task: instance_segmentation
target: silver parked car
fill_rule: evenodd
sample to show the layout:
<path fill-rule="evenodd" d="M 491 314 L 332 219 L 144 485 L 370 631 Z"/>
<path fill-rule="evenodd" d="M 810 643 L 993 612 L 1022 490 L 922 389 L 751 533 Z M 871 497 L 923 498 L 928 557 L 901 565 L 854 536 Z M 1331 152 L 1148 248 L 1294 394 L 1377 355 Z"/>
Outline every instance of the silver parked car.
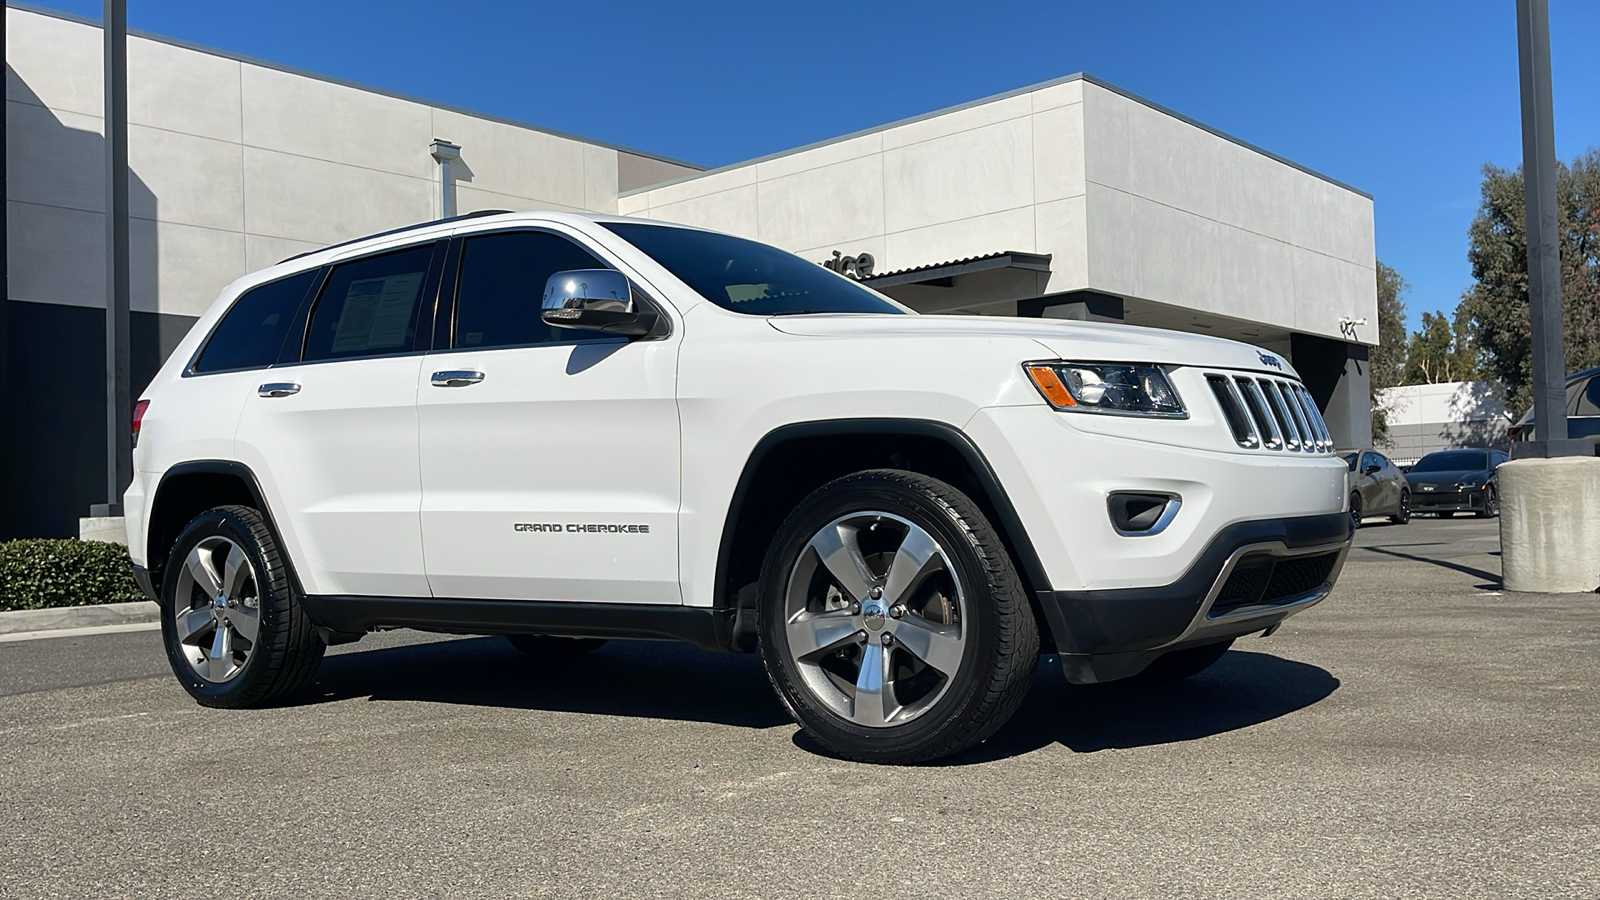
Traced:
<path fill-rule="evenodd" d="M 1388 516 L 1393 524 L 1405 524 L 1410 520 L 1411 508 L 1410 488 L 1405 475 L 1393 462 L 1375 450 L 1366 449 L 1337 451 L 1349 466 L 1349 507 L 1353 525 L 1359 528 L 1364 517 L 1373 516 Z"/>

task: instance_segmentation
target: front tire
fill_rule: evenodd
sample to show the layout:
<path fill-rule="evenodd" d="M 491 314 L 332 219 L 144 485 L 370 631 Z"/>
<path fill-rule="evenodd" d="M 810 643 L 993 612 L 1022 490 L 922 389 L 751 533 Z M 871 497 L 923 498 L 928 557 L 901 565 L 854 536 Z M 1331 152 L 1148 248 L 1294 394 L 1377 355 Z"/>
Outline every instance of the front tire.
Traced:
<path fill-rule="evenodd" d="M 162 577 L 162 631 L 171 667 L 186 690 L 202 705 L 221 708 L 244 708 L 266 705 L 295 693 L 311 679 L 326 649 L 307 618 L 275 535 L 259 511 L 239 505 L 211 509 L 192 519 L 175 542 Z"/>
<path fill-rule="evenodd" d="M 1409 491 L 1403 490 L 1399 500 L 1399 505 L 1396 514 L 1390 517 L 1391 523 L 1398 525 L 1406 525 L 1410 520 L 1411 515 L 1410 504 L 1410 495 Z"/>
<path fill-rule="evenodd" d="M 1363 516 L 1363 506 L 1361 496 L 1359 492 L 1352 492 L 1350 496 L 1349 507 L 1352 524 L 1353 528 L 1357 529 L 1361 528 Z"/>
<path fill-rule="evenodd" d="M 1484 509 L 1476 512 L 1476 516 L 1480 518 L 1490 518 L 1499 516 L 1499 508 L 1496 488 L 1490 487 L 1486 492 Z"/>
<path fill-rule="evenodd" d="M 1020 580 L 995 530 L 969 497 L 942 481 L 902 470 L 870 470 L 838 479 L 810 494 L 783 523 L 769 550 L 760 579 L 760 626 L 763 661 L 773 686 L 793 717 L 814 740 L 841 756 L 868 762 L 912 764 L 963 751 L 987 739 L 1013 714 L 1030 688 L 1039 650 L 1039 633 Z"/>

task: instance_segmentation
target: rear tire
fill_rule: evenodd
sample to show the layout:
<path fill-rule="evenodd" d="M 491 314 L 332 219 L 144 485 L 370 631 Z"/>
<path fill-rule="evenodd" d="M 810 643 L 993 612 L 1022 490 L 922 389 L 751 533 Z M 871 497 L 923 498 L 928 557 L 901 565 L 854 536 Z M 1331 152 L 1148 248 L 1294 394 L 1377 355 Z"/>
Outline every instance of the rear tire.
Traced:
<path fill-rule="evenodd" d="M 566 659 L 578 657 L 593 651 L 607 643 L 605 639 L 573 638 L 532 634 L 506 634 L 505 638 L 511 645 L 528 656 L 540 659 Z"/>
<path fill-rule="evenodd" d="M 1398 510 L 1395 515 L 1390 517 L 1391 523 L 1398 525 L 1404 525 L 1409 523 L 1411 515 L 1409 491 L 1403 490 L 1400 497 Z"/>
<path fill-rule="evenodd" d="M 1119 683 L 1134 685 L 1151 686 L 1168 684 L 1194 676 L 1218 662 L 1233 645 L 1232 639 L 1217 643 L 1171 651 L 1160 657 L 1142 672 Z"/>
<path fill-rule="evenodd" d="M 768 676 L 785 707 L 811 738 L 840 756 L 867 762 L 906 764 L 932 760 L 968 749 L 990 737 L 1015 712 L 1031 686 L 1039 651 L 1039 635 L 1026 594 L 997 533 L 969 497 L 942 481 L 900 470 L 870 470 L 841 478 L 821 487 L 800 503 L 779 529 L 766 558 L 760 580 L 760 645 Z"/>
<path fill-rule="evenodd" d="M 245 708 L 267 705 L 295 693 L 311 680 L 326 648 L 307 617 L 277 539 L 259 510 L 240 506 L 223 506 L 199 514 L 184 529 L 174 544 L 162 577 L 161 614 L 163 637 L 172 668 L 185 689 L 202 705 L 221 708 Z"/>

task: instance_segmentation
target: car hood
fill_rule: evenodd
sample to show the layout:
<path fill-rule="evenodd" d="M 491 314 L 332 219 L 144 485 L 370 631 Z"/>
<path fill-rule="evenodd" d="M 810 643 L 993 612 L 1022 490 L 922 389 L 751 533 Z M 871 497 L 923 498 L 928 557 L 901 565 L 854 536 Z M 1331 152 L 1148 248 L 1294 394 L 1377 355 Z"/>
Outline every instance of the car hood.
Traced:
<path fill-rule="evenodd" d="M 1489 477 L 1492 472 L 1485 470 L 1455 470 L 1451 471 L 1431 471 L 1419 473 L 1407 473 L 1406 477 L 1409 482 L 1415 484 L 1446 484 L 1453 485 L 1459 483 L 1483 481 Z"/>
<path fill-rule="evenodd" d="M 948 338 L 966 336 L 983 339 L 1010 338 L 1030 339 L 1042 347 L 1041 356 L 1086 361 L 1123 361 L 1250 370 L 1299 377 L 1283 357 L 1241 342 L 1149 327 L 1049 319 L 938 315 L 810 314 L 772 317 L 768 320 L 775 330 L 791 335 L 821 337 Z"/>

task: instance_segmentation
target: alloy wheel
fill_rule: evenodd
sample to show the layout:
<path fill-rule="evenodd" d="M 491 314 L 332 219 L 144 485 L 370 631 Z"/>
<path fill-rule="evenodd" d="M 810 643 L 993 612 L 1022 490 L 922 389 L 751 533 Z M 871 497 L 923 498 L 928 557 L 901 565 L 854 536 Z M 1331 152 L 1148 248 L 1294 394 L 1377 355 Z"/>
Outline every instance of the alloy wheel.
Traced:
<path fill-rule="evenodd" d="M 948 554 L 930 533 L 910 521 L 885 512 L 868 511 L 843 516 L 820 529 L 802 549 L 789 575 L 785 597 L 783 634 L 807 691 L 825 708 L 858 727 L 883 728 L 907 723 L 928 711 L 947 692 L 963 661 L 967 642 L 967 596 Z"/>
<path fill-rule="evenodd" d="M 217 685 L 235 679 L 248 661 L 256 643 L 260 620 L 260 593 L 255 571 L 242 547 L 225 536 L 207 536 L 191 549 L 178 573 L 173 614 L 180 653 L 196 676 Z"/>

